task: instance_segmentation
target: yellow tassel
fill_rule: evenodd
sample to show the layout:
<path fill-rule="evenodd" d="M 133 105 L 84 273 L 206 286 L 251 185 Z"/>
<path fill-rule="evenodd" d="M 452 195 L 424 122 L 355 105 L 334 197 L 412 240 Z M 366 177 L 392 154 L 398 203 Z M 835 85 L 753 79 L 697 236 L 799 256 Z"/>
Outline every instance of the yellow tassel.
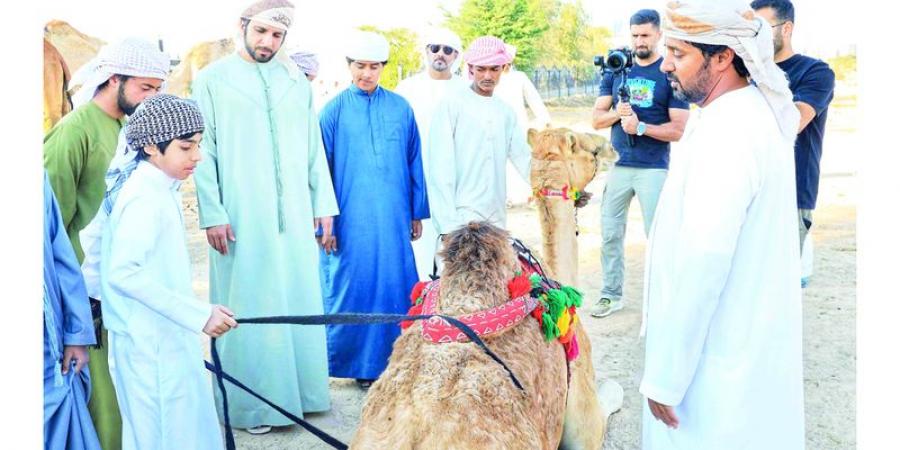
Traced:
<path fill-rule="evenodd" d="M 563 336 L 567 333 L 570 323 L 570 317 L 566 309 L 560 316 L 557 322 L 557 325 L 560 331 L 560 335 Z"/>

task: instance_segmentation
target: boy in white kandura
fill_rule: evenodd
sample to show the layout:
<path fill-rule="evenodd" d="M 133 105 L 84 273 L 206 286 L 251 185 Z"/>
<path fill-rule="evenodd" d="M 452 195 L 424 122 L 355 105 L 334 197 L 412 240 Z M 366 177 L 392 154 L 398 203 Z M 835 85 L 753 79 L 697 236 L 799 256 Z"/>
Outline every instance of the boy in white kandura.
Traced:
<path fill-rule="evenodd" d="M 193 296 L 188 253 L 185 242 L 180 183 L 192 174 L 201 157 L 199 143 L 204 128 L 202 114 L 193 102 L 169 95 L 158 95 L 146 101 L 131 117 L 126 129 L 127 151 L 137 151 L 138 155 L 107 193 L 103 206 L 111 213 L 103 231 L 101 268 L 102 304 L 104 323 L 109 332 L 109 365 L 123 421 L 122 449 L 223 449 L 223 443 L 210 385 L 205 373 L 199 331 L 216 338 L 238 325 L 231 311 L 220 305 L 203 304 Z"/>

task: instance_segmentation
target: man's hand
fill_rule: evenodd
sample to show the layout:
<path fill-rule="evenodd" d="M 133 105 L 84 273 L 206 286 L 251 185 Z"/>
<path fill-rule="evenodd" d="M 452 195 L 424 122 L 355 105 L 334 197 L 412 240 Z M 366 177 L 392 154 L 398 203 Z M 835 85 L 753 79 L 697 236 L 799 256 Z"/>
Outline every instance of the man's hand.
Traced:
<path fill-rule="evenodd" d="M 320 242 L 326 238 L 330 238 L 333 234 L 333 216 L 326 216 L 314 218 L 314 224 L 313 228 L 316 232 L 321 225 L 323 233 L 320 239 Z"/>
<path fill-rule="evenodd" d="M 422 225 L 421 220 L 413 220 L 411 228 L 411 241 L 415 241 L 421 237 L 422 233 Z"/>
<path fill-rule="evenodd" d="M 579 199 L 574 202 L 574 206 L 577 208 L 581 208 L 587 205 L 592 197 L 592 193 L 586 191 L 582 191 L 581 196 Z"/>
<path fill-rule="evenodd" d="M 316 231 L 320 225 L 322 228 L 322 234 L 318 239 L 320 245 L 327 254 L 329 254 L 337 250 L 337 243 L 336 238 L 333 234 L 333 216 L 325 216 L 325 217 L 314 218 L 314 228 Z"/>
<path fill-rule="evenodd" d="M 620 117 L 629 116 L 633 115 L 633 111 L 630 102 L 618 102 L 616 106 L 616 112 Z"/>
<path fill-rule="evenodd" d="M 332 235 L 327 239 L 322 239 L 321 244 L 322 249 L 324 250 L 326 254 L 330 254 L 336 252 L 338 249 L 337 240 L 336 236 Z"/>
<path fill-rule="evenodd" d="M 212 305 L 212 311 L 210 317 L 203 329 L 203 332 L 211 337 L 216 338 L 220 337 L 232 329 L 238 327 L 238 323 L 233 319 L 234 313 L 227 308 L 221 305 Z"/>
<path fill-rule="evenodd" d="M 631 135 L 635 135 L 637 132 L 637 126 L 639 122 L 638 117 L 634 114 L 630 115 L 621 117 L 621 125 L 624 132 Z"/>
<path fill-rule="evenodd" d="M 228 255 L 228 246 L 227 241 L 229 240 L 235 243 L 236 239 L 230 224 L 225 224 L 207 228 L 206 231 L 208 243 L 211 246 L 222 255 Z"/>
<path fill-rule="evenodd" d="M 64 348 L 62 366 L 61 371 L 63 375 L 67 375 L 72 361 L 75 361 L 75 374 L 78 374 L 89 361 L 89 358 L 86 346 L 65 346 Z"/>
<path fill-rule="evenodd" d="M 665 405 L 648 398 L 649 409 L 655 418 L 665 423 L 669 428 L 678 429 L 679 422 L 674 412 L 674 408 L 671 406 Z"/>

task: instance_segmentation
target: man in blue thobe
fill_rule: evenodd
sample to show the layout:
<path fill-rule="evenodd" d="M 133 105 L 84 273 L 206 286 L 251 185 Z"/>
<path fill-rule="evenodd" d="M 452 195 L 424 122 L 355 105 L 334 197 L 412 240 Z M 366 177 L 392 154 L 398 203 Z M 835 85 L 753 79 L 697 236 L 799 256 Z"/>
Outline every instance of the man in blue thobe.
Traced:
<path fill-rule="evenodd" d="M 411 243 L 421 236 L 421 220 L 429 217 L 420 150 L 420 138 L 412 109 L 402 97 L 379 86 L 378 82 L 389 54 L 388 42 L 379 34 L 359 32 L 346 54 L 353 83 L 325 106 L 320 117 L 322 135 L 340 212 L 334 222 L 334 234 L 321 242 L 323 249 L 320 262 L 323 297 L 326 313 L 405 313 L 409 306 L 408 294 L 418 279 Z M 397 324 L 381 325 L 330 325 L 327 329 L 327 337 L 330 377 L 354 378 L 365 389 L 384 371 L 394 341 L 401 331 Z"/>
<path fill-rule="evenodd" d="M 55 196 L 45 171 L 44 178 L 44 231 L 43 254 L 44 259 L 43 284 L 44 342 L 43 346 L 44 364 L 43 374 L 44 386 L 44 448 L 58 450 L 101 449 L 87 406 L 90 395 L 90 378 L 87 365 L 88 359 L 87 346 L 96 344 L 90 305 L 79 264 L 67 234 Z"/>

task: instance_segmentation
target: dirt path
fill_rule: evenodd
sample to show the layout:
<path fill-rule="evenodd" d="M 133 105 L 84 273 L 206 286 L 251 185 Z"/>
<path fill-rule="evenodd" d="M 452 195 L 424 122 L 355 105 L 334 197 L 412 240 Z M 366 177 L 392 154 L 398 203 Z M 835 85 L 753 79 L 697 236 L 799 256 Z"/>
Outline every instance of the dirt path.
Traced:
<path fill-rule="evenodd" d="M 855 367 L 856 277 L 856 168 L 852 143 L 855 138 L 855 107 L 834 109 L 830 113 L 818 207 L 814 215 L 815 271 L 810 286 L 804 290 L 804 360 L 807 448 L 819 450 L 844 450 L 856 447 Z M 637 389 L 643 364 L 643 344 L 637 335 L 640 326 L 644 239 L 639 208 L 635 205 L 630 211 L 626 242 L 625 308 L 604 320 L 583 316 L 594 347 L 593 360 L 599 380 L 616 379 L 625 389 L 624 408 L 610 419 L 609 432 L 604 449 L 636 449 L 640 447 L 641 408 L 643 400 Z M 365 395 L 351 381 L 331 379 L 332 412 L 307 416 L 311 422 L 345 442 L 349 443 L 359 419 Z M 579 286 L 589 300 L 596 298 L 601 288 L 600 263 L 599 194 L 593 204 L 579 212 Z M 234 432 L 239 449 L 330 449 L 309 433 L 295 426 L 254 437 L 242 431 Z M 201 299 L 207 297 L 207 261 L 205 236 L 198 230 L 192 184 L 184 185 L 186 221 L 194 274 L 194 287 Z M 540 249 L 537 214 L 530 206 L 512 208 L 509 215 L 509 230 L 534 249 Z M 583 130 L 587 125 L 588 107 L 550 109 L 556 124 Z M 588 190 L 601 193 L 603 179 L 599 177 Z"/>

